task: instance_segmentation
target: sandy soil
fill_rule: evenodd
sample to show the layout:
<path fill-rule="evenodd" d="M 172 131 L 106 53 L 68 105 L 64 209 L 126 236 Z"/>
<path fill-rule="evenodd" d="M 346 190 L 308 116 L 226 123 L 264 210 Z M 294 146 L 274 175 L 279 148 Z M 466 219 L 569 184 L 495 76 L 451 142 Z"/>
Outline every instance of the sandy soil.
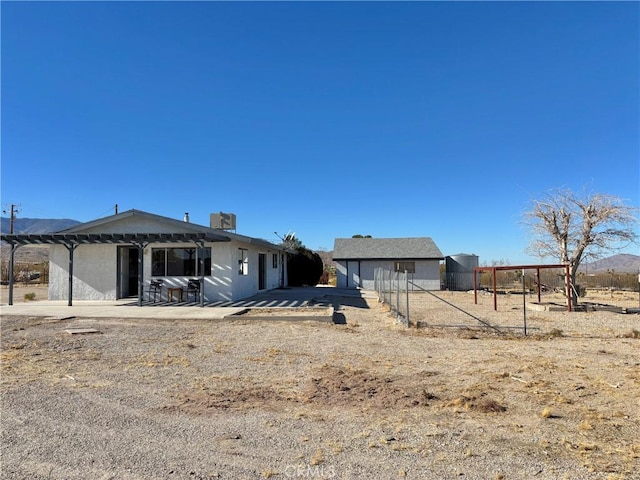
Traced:
<path fill-rule="evenodd" d="M 588 336 L 500 334 L 485 330 L 458 328 L 404 328 L 374 299 L 367 299 L 366 308 L 342 307 L 346 325 L 242 318 L 234 321 L 171 321 L 165 320 L 2 318 L 2 478 L 233 478 L 320 478 L 612 479 L 640 478 L 640 316 L 606 312 L 590 312 L 588 318 L 601 324 L 625 321 L 621 335 L 606 331 Z M 468 293 L 449 294 L 448 300 L 472 310 Z M 430 321 L 449 322 L 450 308 L 441 305 L 440 315 L 430 309 Z M 71 327 L 93 327 L 101 333 L 74 336 L 64 331 Z M 506 310 L 499 315 L 514 323 L 521 313 Z M 578 320 L 588 314 L 561 314 Z"/>
<path fill-rule="evenodd" d="M 30 301 L 38 301 L 47 300 L 48 296 L 48 285 L 36 284 L 27 285 L 20 283 L 16 283 L 14 286 L 13 299 L 14 303 L 20 303 Z M 2 285 L 0 288 L 0 303 L 5 304 L 8 302 L 9 291 L 7 285 Z M 29 300 L 24 297 L 28 294 L 34 294 L 33 300 Z"/>

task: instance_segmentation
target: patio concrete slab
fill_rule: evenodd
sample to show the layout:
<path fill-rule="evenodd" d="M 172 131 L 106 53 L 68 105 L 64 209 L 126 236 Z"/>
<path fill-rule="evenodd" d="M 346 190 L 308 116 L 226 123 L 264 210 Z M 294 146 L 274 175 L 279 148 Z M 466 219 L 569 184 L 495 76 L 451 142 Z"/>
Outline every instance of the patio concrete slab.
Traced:
<path fill-rule="evenodd" d="M 203 307 L 193 303 L 161 302 L 155 303 L 145 302 L 139 307 L 136 299 L 125 299 L 113 301 L 88 301 L 74 300 L 72 306 L 68 306 L 67 300 L 55 301 L 46 300 L 16 303 L 10 306 L 3 303 L 0 307 L 0 316 L 11 315 L 20 316 L 50 317 L 59 319 L 72 318 L 147 318 L 170 319 L 222 319 L 232 317 L 249 309 L 307 308 L 330 307 L 338 310 L 341 304 L 367 305 L 362 299 L 375 296 L 375 292 L 329 287 L 294 287 L 267 291 L 243 300 L 232 302 L 208 302 Z"/>
<path fill-rule="evenodd" d="M 123 301 L 103 302 L 81 301 L 74 301 L 72 306 L 68 306 L 66 301 L 43 301 L 19 303 L 11 306 L 5 305 L 0 306 L 0 316 L 10 315 L 17 316 L 52 317 L 62 319 L 71 317 L 82 318 L 148 318 L 171 319 L 220 319 L 241 312 L 243 308 L 204 308 L 197 306 L 132 306 L 129 300 Z"/>

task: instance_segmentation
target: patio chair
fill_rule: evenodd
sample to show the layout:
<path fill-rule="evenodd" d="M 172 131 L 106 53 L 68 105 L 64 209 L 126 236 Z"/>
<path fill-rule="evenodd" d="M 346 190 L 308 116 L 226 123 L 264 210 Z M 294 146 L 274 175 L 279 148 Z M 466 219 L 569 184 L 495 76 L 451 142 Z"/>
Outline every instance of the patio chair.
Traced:
<path fill-rule="evenodd" d="M 150 302 L 153 295 L 153 302 L 155 303 L 157 299 L 157 295 L 160 294 L 161 299 L 162 297 L 162 292 L 161 294 L 162 284 L 163 280 L 151 280 L 150 285 L 148 290 L 149 300 Z"/>
<path fill-rule="evenodd" d="M 189 301 L 189 296 L 192 295 L 194 296 L 194 301 L 195 301 L 199 298 L 200 292 L 200 280 L 198 279 L 190 279 L 188 280 L 187 289 L 187 301 Z"/>

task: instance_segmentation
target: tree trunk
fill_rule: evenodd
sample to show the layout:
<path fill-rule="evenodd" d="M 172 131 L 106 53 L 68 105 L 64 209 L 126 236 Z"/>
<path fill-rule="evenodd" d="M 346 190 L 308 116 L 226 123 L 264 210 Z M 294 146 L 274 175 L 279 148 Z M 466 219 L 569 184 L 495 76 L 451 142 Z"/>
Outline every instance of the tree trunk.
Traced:
<path fill-rule="evenodd" d="M 580 286 L 576 284 L 577 271 L 579 264 L 574 262 L 570 264 L 570 273 L 571 291 L 571 295 L 572 307 L 576 307 L 579 303 L 579 294 Z"/>

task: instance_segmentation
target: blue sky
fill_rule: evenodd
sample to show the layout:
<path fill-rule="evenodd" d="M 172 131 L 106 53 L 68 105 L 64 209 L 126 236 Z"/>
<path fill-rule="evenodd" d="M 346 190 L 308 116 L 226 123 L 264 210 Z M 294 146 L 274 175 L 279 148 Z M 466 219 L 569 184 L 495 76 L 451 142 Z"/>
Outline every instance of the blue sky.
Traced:
<path fill-rule="evenodd" d="M 2 204 L 19 203 L 22 217 L 92 219 L 133 208 L 176 218 L 189 211 L 193 223 L 208 224 L 209 212 L 234 212 L 238 219 L 238 233 L 276 240 L 275 233 L 295 232 L 307 247 L 332 249 L 334 238 L 365 234 L 381 237 L 431 236 L 446 255 L 475 252 L 483 263 L 501 259 L 515 264 L 533 260 L 525 254 L 528 235 L 520 220 L 531 199 L 558 186 L 618 195 L 632 205 L 639 206 L 640 172 L 639 116 L 640 4 L 636 2 L 91 2 L 2 2 Z"/>

